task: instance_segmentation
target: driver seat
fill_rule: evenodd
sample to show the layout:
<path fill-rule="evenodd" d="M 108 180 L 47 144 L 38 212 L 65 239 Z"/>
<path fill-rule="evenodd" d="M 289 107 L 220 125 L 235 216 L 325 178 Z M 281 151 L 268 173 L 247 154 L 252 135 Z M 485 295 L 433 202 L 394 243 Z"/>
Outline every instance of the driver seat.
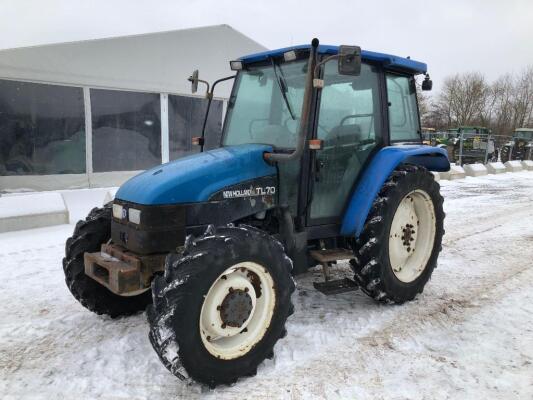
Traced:
<path fill-rule="evenodd" d="M 333 128 L 330 132 L 326 137 L 324 142 L 325 146 L 333 146 L 346 145 L 358 143 L 361 139 L 361 129 L 360 125 L 356 124 L 349 124 L 345 125 L 339 125 Z"/>

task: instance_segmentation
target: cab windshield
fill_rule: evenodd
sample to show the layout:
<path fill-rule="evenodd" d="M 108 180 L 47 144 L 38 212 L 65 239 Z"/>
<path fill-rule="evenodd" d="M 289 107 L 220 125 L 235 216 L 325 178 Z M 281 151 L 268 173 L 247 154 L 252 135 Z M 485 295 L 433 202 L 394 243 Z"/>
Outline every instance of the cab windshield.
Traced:
<path fill-rule="evenodd" d="M 515 137 L 522 139 L 529 140 L 533 140 L 533 131 L 517 131 L 519 132 L 515 132 Z"/>
<path fill-rule="evenodd" d="M 251 143 L 268 144 L 280 148 L 290 149 L 295 147 L 299 128 L 307 67 L 307 59 L 286 63 L 279 63 L 272 61 L 269 65 L 257 66 L 251 66 L 239 73 L 236 79 L 235 88 L 228 104 L 223 144 L 225 146 Z"/>

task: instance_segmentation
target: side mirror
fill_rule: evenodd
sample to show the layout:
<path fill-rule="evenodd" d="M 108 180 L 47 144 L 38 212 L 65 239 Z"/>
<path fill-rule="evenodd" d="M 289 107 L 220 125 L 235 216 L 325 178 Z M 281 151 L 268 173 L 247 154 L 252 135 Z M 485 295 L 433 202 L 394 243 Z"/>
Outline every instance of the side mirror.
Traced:
<path fill-rule="evenodd" d="M 356 76 L 360 75 L 361 69 L 361 48 L 358 46 L 352 46 L 342 45 L 339 47 L 338 70 L 339 75 L 351 75 Z"/>
<path fill-rule="evenodd" d="M 432 89 L 432 81 L 429 76 L 429 74 L 426 74 L 424 79 L 422 83 L 422 90 L 425 91 L 431 91 Z"/>
<path fill-rule="evenodd" d="M 198 70 L 194 70 L 192 74 L 188 79 L 191 83 L 191 91 L 193 94 L 197 92 L 198 88 L 199 78 L 199 72 Z"/>

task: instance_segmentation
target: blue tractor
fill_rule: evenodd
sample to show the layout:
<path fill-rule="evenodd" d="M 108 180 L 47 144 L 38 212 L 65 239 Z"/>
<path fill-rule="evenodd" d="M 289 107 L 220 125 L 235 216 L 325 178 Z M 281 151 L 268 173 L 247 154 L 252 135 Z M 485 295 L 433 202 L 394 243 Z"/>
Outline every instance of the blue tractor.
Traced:
<path fill-rule="evenodd" d="M 151 343 L 163 363 L 177 378 L 197 380 L 210 386 L 233 383 L 240 377 L 253 375 L 263 359 L 272 357 L 275 343 L 286 334 L 285 323 L 294 310 L 290 297 L 296 288 L 292 276 L 320 264 L 324 270 L 324 282 L 316 283 L 316 288 L 326 294 L 359 289 L 381 303 L 404 303 L 421 293 L 436 266 L 443 235 L 443 200 L 431 171 L 448 171 L 449 165 L 445 149 L 422 145 L 414 76 L 426 73 L 422 89 L 432 89 L 424 62 L 363 50 L 356 46 L 323 46 L 315 38 L 310 44 L 249 55 L 229 63 L 236 74 L 218 81 L 235 79 L 223 128 L 223 137 L 220 148 L 202 152 L 153 168 L 129 180 L 119 189 L 112 204 L 91 211 L 87 218 L 77 224 L 72 237 L 67 240 L 63 266 L 69 290 L 82 305 L 95 313 L 118 317 L 147 309 Z M 354 275 L 342 279 L 330 280 L 329 266 L 339 260 L 349 260 Z M 196 71 L 189 79 L 195 91 L 200 80 Z M 203 136 L 193 139 L 203 150 Z M 208 86 L 207 98 L 214 95 Z"/>

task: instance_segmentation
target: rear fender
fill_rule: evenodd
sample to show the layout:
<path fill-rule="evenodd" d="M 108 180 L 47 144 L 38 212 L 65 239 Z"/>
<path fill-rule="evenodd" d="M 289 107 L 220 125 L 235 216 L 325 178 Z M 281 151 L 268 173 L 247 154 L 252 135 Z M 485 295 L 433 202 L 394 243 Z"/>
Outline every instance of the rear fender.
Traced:
<path fill-rule="evenodd" d="M 432 171 L 444 172 L 449 171 L 450 165 L 446 150 L 442 148 L 417 145 L 399 145 L 385 147 L 378 152 L 372 159 L 367 167 L 364 171 L 350 199 L 343 218 L 341 228 L 341 235 L 346 236 L 359 236 L 363 228 L 369 212 L 382 186 L 396 167 L 403 163 L 409 163 L 423 166 Z"/>

